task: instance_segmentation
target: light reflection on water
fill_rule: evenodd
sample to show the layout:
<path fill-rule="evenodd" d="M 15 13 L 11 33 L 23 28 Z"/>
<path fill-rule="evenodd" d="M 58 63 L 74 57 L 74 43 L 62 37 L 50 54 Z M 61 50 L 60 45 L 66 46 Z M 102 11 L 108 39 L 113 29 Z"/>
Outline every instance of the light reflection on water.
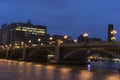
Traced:
<path fill-rule="evenodd" d="M 0 80 L 120 80 L 120 74 L 117 70 L 117 69 L 119 66 L 119 64 L 110 63 L 110 65 L 107 63 L 99 63 L 97 66 L 95 62 L 95 65 L 87 65 L 86 67 L 74 66 L 66 65 L 68 66 L 64 65 L 57 65 L 43 64 L 39 64 L 30 62 L 26 62 L 20 61 L 21 62 L 9 60 L 4 60 L 0 59 L 0 72 L 1 70 L 0 76 Z M 115 66 L 114 68 L 113 66 L 114 64 Z M 111 64 L 112 66 L 110 66 Z"/>

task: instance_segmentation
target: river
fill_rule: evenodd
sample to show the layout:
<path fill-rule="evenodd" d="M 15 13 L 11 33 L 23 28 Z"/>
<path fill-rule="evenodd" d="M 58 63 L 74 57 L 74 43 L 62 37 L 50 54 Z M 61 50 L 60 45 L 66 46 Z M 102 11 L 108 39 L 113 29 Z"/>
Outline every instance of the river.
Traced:
<path fill-rule="evenodd" d="M 45 64 L 41 64 L 30 62 L 18 61 L 6 60 L 0 59 L 0 80 L 120 80 L 120 71 L 119 73 L 118 68 L 120 68 L 120 62 L 92 62 L 92 64 L 91 65 L 83 66 L 66 65 L 57 65 Z"/>

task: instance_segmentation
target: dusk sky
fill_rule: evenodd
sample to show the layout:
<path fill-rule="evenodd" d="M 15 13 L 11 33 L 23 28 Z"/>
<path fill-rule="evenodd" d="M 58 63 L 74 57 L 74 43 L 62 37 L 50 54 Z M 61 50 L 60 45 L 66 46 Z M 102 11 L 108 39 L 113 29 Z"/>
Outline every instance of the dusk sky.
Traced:
<path fill-rule="evenodd" d="M 120 41 L 120 0 L 0 0 L 0 24 L 16 22 L 27 22 L 27 21 L 30 17 L 33 24 L 41 25 L 43 25 L 47 26 L 47 32 L 52 35 L 57 34 L 64 35 L 68 35 L 72 37 L 77 39 L 78 36 L 86 32 L 89 34 L 89 37 L 93 37 L 102 38 L 103 40 L 107 40 L 107 28 L 108 24 L 114 24 L 114 26 L 118 33 L 117 32 L 116 37 L 117 41 Z"/>

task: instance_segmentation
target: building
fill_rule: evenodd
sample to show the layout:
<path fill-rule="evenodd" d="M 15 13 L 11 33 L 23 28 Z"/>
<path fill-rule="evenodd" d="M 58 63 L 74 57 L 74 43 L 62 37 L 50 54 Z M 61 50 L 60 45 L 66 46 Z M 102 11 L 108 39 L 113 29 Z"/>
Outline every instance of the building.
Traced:
<path fill-rule="evenodd" d="M 38 25 L 34 25 L 29 22 L 27 23 L 15 23 L 7 24 L 3 24 L 0 31 L 1 33 L 0 38 L 1 36 L 1 40 L 0 40 L 2 45 L 10 45 L 14 47 L 22 47 L 20 46 L 24 43 L 29 44 L 33 44 L 31 45 L 36 44 L 38 43 L 38 38 L 39 40 L 40 41 L 44 43 L 46 42 L 47 39 L 48 41 L 49 35 L 47 33 L 47 28 L 46 26 Z"/>
<path fill-rule="evenodd" d="M 55 35 L 51 36 L 51 38 L 49 42 L 50 44 L 54 44 L 58 39 L 61 40 L 61 43 L 74 43 L 74 42 L 71 38 L 70 36 L 64 35 L 65 36 L 61 35 Z"/>
<path fill-rule="evenodd" d="M 110 38 L 115 37 L 113 36 L 115 35 L 110 33 L 114 30 L 114 28 L 113 24 L 108 24 L 108 42 L 111 42 L 113 40 Z"/>
<path fill-rule="evenodd" d="M 87 42 L 99 42 L 103 41 L 99 38 L 91 38 L 87 37 L 89 36 L 85 37 L 82 35 L 81 34 L 78 38 L 78 43 Z"/>
<path fill-rule="evenodd" d="M 78 36 L 78 43 L 84 42 L 85 40 L 84 36 L 83 35 L 79 35 L 81 36 Z"/>

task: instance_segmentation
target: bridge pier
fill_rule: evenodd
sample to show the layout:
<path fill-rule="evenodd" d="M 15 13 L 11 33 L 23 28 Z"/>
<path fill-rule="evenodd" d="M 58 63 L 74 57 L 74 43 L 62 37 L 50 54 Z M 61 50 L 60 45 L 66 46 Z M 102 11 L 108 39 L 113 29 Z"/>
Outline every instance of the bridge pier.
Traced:
<path fill-rule="evenodd" d="M 9 46 L 7 46 L 6 49 L 6 57 L 5 58 L 7 59 L 9 55 Z"/>
<path fill-rule="evenodd" d="M 19 60 L 25 60 L 25 59 L 26 55 L 25 57 L 26 53 L 26 49 L 27 45 L 25 43 L 23 49 L 23 54 L 21 59 Z"/>
<path fill-rule="evenodd" d="M 61 40 L 56 40 L 55 51 L 55 55 L 54 59 L 58 64 L 59 62 L 59 58 L 60 50 Z"/>

